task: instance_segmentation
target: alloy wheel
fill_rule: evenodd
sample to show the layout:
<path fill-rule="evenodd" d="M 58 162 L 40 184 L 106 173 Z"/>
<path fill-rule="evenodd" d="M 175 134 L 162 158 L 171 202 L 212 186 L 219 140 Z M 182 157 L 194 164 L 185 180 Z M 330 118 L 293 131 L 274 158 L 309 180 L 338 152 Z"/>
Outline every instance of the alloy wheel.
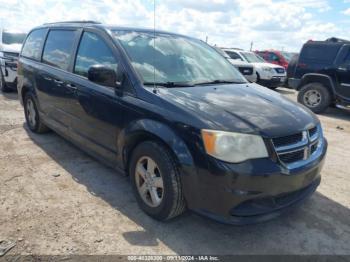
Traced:
<path fill-rule="evenodd" d="M 136 165 L 135 174 L 136 185 L 139 193 L 142 199 L 148 206 L 153 207 L 158 207 L 161 203 L 163 199 L 164 195 L 164 184 L 163 179 L 158 166 L 154 160 L 149 157 L 141 157 Z"/>
<path fill-rule="evenodd" d="M 30 99 L 27 99 L 26 109 L 27 113 L 27 118 L 29 122 L 30 126 L 34 128 L 36 125 L 36 112 L 33 101 L 29 98 Z"/>

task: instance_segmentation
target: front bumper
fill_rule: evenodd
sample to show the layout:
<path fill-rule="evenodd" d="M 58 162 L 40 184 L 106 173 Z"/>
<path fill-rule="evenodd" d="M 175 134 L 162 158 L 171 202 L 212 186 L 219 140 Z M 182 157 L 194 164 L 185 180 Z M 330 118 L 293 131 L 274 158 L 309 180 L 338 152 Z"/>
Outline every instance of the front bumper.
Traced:
<path fill-rule="evenodd" d="M 286 76 L 273 76 L 272 78 L 268 79 L 260 79 L 258 83 L 264 86 L 269 87 L 275 87 L 284 86 L 286 82 Z"/>
<path fill-rule="evenodd" d="M 2 61 L 1 62 L 0 69 L 4 78 L 5 83 L 7 88 L 12 88 L 10 89 L 16 90 L 17 88 L 17 65 L 16 61 L 10 61 L 4 60 Z"/>
<path fill-rule="evenodd" d="M 238 164 L 230 164 L 211 159 L 209 165 L 209 170 L 200 174 L 201 179 L 199 191 L 199 198 L 196 207 L 191 208 L 196 212 L 221 222 L 229 224 L 240 225 L 256 223 L 267 221 L 300 204 L 306 199 L 314 193 L 319 184 L 321 179 L 320 172 L 324 163 L 327 147 L 327 141 L 324 139 L 324 144 L 319 156 L 313 161 L 303 166 L 292 170 L 288 169 L 271 159 L 257 159 L 248 161 Z"/>

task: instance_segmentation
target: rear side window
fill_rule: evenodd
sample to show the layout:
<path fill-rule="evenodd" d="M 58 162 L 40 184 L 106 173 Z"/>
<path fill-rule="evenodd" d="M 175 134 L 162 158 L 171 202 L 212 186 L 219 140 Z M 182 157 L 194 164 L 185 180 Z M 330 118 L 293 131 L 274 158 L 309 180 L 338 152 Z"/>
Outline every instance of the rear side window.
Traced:
<path fill-rule="evenodd" d="M 75 73 L 82 76 L 87 77 L 89 68 L 93 65 L 104 65 L 112 68 L 116 70 L 117 68 L 117 62 L 112 52 L 105 42 L 97 35 L 93 33 L 88 32 L 84 32 L 83 36 L 80 43 L 78 51 L 75 65 L 74 70 Z"/>
<path fill-rule="evenodd" d="M 63 30 L 51 30 L 47 38 L 44 49 L 43 56 L 43 62 L 48 64 L 59 68 L 67 71 L 70 63 L 70 57 L 72 52 L 75 39 L 75 31 Z"/>
<path fill-rule="evenodd" d="M 24 44 L 21 55 L 25 57 L 37 60 L 40 60 L 41 56 L 41 48 L 45 38 L 46 33 L 46 29 L 39 29 L 31 32 L 29 36 L 27 38 Z"/>
<path fill-rule="evenodd" d="M 303 61 L 308 60 L 320 62 L 325 62 L 332 63 L 335 58 L 337 54 L 339 49 L 339 45 L 333 45 L 327 44 L 319 45 L 316 44 L 312 45 L 304 46 L 301 57 Z"/>

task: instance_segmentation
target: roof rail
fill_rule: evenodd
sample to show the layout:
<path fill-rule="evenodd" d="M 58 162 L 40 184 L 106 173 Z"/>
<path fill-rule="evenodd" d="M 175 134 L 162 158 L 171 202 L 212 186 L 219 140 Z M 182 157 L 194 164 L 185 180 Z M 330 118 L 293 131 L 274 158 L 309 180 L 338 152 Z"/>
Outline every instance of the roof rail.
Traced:
<path fill-rule="evenodd" d="M 342 39 L 334 37 L 332 37 L 325 40 L 328 42 L 350 42 L 349 40 Z"/>
<path fill-rule="evenodd" d="M 47 23 L 44 23 L 44 25 L 63 24 L 101 24 L 101 22 L 90 20 L 84 20 L 78 21 L 80 20 L 75 20 L 73 21 L 63 21 Z"/>
<path fill-rule="evenodd" d="M 219 47 L 223 49 L 229 49 L 236 50 L 245 51 L 243 49 L 239 48 L 232 47 L 234 48 L 230 47 Z"/>

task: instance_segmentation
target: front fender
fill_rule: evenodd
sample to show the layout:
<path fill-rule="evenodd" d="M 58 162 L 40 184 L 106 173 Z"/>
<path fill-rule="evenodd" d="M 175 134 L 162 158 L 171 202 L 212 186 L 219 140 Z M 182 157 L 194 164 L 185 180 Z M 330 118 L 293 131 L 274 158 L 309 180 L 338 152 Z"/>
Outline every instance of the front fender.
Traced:
<path fill-rule="evenodd" d="M 140 119 L 132 123 L 122 130 L 118 137 L 117 145 L 119 154 L 118 153 L 119 162 L 125 171 L 128 167 L 128 159 L 133 149 L 138 144 L 150 139 L 153 140 L 160 141 L 170 149 L 178 165 L 181 177 L 181 182 L 182 188 L 187 205 L 188 208 L 195 208 L 198 204 L 200 196 L 198 194 L 198 173 L 192 156 L 186 144 L 181 137 L 180 137 L 167 125 L 158 121 L 147 119 Z"/>
<path fill-rule="evenodd" d="M 139 143 L 146 139 L 152 138 L 157 139 L 161 141 L 170 148 L 182 170 L 182 174 L 186 174 L 188 169 L 194 168 L 194 164 L 192 156 L 188 148 L 183 140 L 169 127 L 163 123 L 154 120 L 148 119 L 141 119 L 131 123 L 125 128 L 121 132 L 118 137 L 117 145 L 120 159 L 119 160 L 122 164 L 125 170 L 127 167 L 128 159 L 130 151 Z"/>

